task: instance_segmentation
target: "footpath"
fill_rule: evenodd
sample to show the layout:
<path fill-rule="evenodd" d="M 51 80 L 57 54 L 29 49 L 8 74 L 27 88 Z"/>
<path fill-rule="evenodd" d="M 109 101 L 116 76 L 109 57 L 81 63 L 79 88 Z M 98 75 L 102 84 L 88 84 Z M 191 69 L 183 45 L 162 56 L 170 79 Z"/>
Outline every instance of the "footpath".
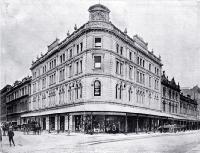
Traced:
<path fill-rule="evenodd" d="M 119 134 L 94 134 L 92 135 L 80 133 L 70 133 L 68 136 L 68 133 L 52 133 L 42 132 L 41 135 L 35 135 L 31 133 L 25 136 L 23 132 L 15 131 L 14 141 L 15 141 L 16 146 L 14 147 L 15 146 L 10 147 L 9 143 L 8 138 L 7 136 L 3 136 L 3 140 L 1 145 L 0 148 L 0 153 L 21 153 L 46 152 L 43 150 L 47 150 L 57 148 L 70 148 L 72 149 L 78 146 L 87 146 L 106 143 L 121 141 L 123 142 L 124 141 L 138 139 L 146 139 L 154 137 L 172 136 L 177 135 L 182 135 L 198 133 L 200 132 L 199 130 L 192 130 L 194 131 L 189 131 L 173 133 L 141 133 L 135 134 L 137 133 Z"/>

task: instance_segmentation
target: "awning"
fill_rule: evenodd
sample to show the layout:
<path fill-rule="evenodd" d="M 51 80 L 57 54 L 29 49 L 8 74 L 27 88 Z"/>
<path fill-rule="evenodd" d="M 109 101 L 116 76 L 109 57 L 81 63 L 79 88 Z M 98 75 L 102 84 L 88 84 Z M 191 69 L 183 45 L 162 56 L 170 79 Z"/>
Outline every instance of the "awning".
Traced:
<path fill-rule="evenodd" d="M 21 117 L 30 117 L 47 115 L 54 114 L 68 113 L 79 112 L 112 112 L 127 113 L 140 114 L 157 116 L 170 118 L 175 119 L 186 119 L 186 118 L 174 115 L 169 114 L 159 111 L 142 108 L 136 107 L 128 106 L 113 104 L 97 104 L 91 103 L 93 104 L 85 103 L 84 105 L 70 106 L 63 108 L 59 108 L 52 110 L 45 110 L 36 112 L 32 112 L 21 115 Z"/>
<path fill-rule="evenodd" d="M 138 107 L 124 106 L 120 105 L 108 104 L 83 104 L 85 105 L 71 106 L 72 107 L 59 108 L 52 110 L 48 110 L 37 112 L 32 112 L 21 115 L 21 117 L 41 116 L 45 115 L 56 114 L 64 113 L 81 112 L 116 112 L 127 113 L 144 114 L 149 115 L 160 116 L 171 117 L 171 115 L 157 111 L 147 109 L 143 109 Z"/>

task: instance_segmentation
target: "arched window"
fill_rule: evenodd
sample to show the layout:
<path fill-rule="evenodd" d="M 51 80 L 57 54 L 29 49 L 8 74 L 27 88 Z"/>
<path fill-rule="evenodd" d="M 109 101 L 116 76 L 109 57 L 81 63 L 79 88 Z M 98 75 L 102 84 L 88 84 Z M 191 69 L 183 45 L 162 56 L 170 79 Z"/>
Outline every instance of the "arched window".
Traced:
<path fill-rule="evenodd" d="M 163 87 L 163 95 L 165 98 L 166 94 L 166 89 L 167 88 Z"/>
<path fill-rule="evenodd" d="M 139 102 L 139 90 L 137 90 L 136 94 L 137 98 L 137 102 Z"/>
<path fill-rule="evenodd" d="M 115 90 L 116 94 L 116 100 L 118 97 L 118 84 L 116 84 L 116 90 L 115 88 L 116 92 Z"/>
<path fill-rule="evenodd" d="M 69 100 L 72 100 L 72 89 L 70 85 L 69 87 L 69 91 L 68 89 L 69 95 Z"/>
<path fill-rule="evenodd" d="M 122 85 L 120 85 L 119 92 L 119 99 L 122 99 Z"/>
<path fill-rule="evenodd" d="M 75 89 L 75 98 L 78 99 L 79 99 L 79 93 L 78 88 L 79 90 L 78 84 L 76 84 Z"/>
<path fill-rule="evenodd" d="M 166 104 L 164 100 L 163 103 L 163 111 L 165 112 L 166 107 L 165 104 Z"/>
<path fill-rule="evenodd" d="M 132 94 L 131 86 L 128 91 L 128 100 L 131 101 L 131 92 Z"/>
<path fill-rule="evenodd" d="M 82 98 L 82 84 L 80 82 L 79 87 L 79 97 Z"/>
<path fill-rule="evenodd" d="M 101 96 L 101 84 L 99 80 L 96 80 L 94 83 L 94 96 Z"/>

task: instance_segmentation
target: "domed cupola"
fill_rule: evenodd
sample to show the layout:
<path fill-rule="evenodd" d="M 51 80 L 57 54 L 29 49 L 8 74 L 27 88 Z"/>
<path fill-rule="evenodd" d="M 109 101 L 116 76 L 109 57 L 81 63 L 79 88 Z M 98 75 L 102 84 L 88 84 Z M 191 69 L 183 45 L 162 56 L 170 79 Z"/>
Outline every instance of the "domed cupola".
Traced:
<path fill-rule="evenodd" d="M 96 4 L 92 6 L 88 9 L 89 13 L 89 21 L 102 21 L 109 22 L 109 16 L 110 10 L 105 6 L 101 4 Z"/>

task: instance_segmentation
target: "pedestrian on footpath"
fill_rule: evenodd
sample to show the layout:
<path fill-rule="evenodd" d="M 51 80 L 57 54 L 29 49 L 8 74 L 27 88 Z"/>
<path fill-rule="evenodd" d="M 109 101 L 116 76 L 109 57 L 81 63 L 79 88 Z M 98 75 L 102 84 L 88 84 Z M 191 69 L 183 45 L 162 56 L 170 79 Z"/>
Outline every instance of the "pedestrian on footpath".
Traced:
<path fill-rule="evenodd" d="M 0 142 L 2 142 L 2 130 L 0 125 Z"/>
<path fill-rule="evenodd" d="M 2 153 L 3 152 L 2 141 L 2 129 L 0 125 L 0 137 L 1 149 Z"/>
<path fill-rule="evenodd" d="M 10 146 L 12 146 L 11 141 L 15 147 L 14 139 L 13 141 L 14 133 L 12 129 L 12 127 L 10 127 L 8 133 L 9 140 Z"/>

